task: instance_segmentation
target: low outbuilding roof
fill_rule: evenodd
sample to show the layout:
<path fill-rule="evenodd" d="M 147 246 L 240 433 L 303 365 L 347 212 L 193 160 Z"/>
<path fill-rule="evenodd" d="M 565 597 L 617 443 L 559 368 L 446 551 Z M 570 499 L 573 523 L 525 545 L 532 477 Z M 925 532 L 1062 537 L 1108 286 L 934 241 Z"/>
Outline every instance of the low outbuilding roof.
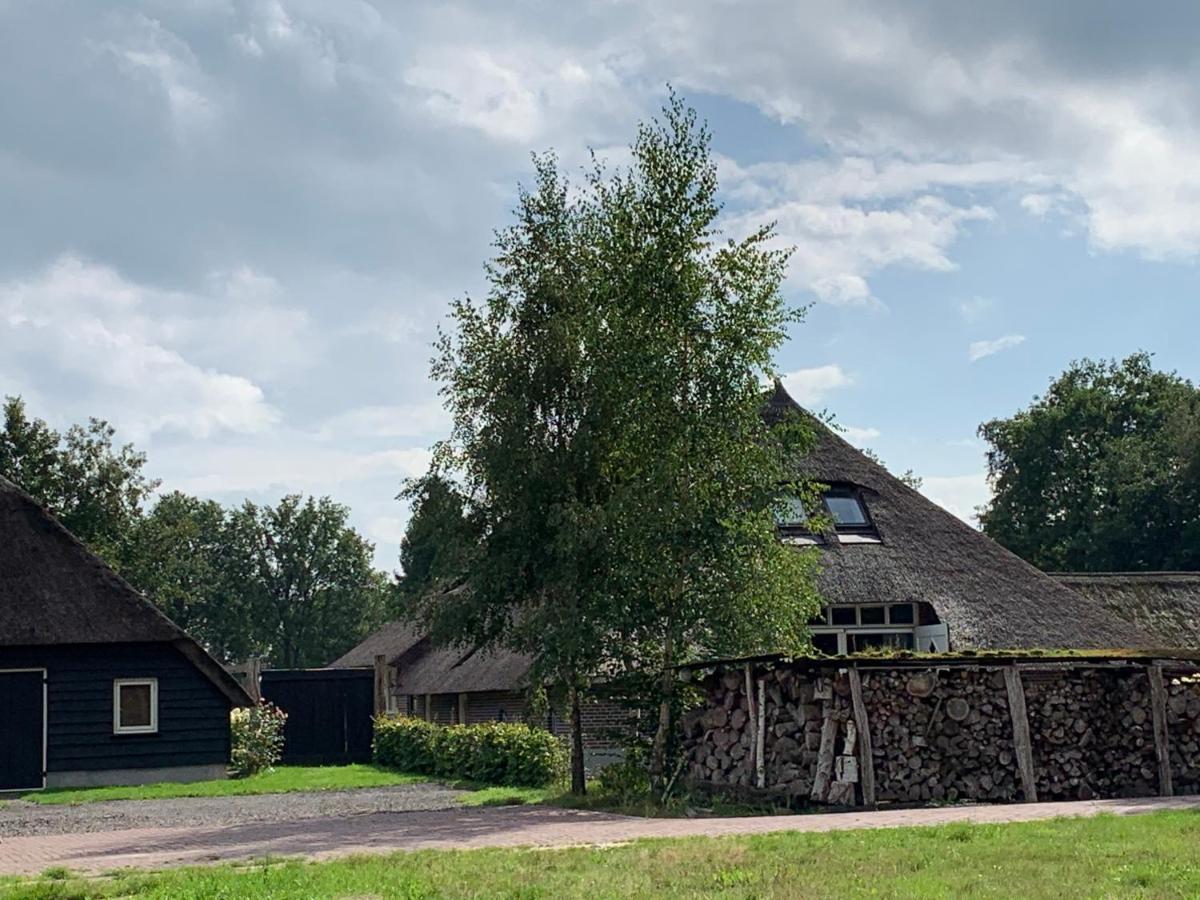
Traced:
<path fill-rule="evenodd" d="M 1106 614 L 1128 622 L 1150 635 L 1160 646 L 1184 649 L 1200 649 L 1200 572 L 1104 572 L 1100 573 L 1052 573 L 1053 578 L 1089 600 Z"/>
<path fill-rule="evenodd" d="M 88 549 L 36 501 L 10 481 L 0 475 L 0 646 L 88 645 L 114 643 L 169 643 L 175 646 L 236 705 L 247 705 L 251 700 L 233 677 L 188 635 Z"/>

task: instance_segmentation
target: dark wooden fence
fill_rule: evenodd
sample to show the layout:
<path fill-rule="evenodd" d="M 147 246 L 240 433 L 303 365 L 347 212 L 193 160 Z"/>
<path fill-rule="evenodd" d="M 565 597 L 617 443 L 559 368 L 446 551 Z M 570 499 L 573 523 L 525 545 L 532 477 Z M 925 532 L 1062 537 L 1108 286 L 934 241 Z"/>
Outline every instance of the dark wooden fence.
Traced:
<path fill-rule="evenodd" d="M 355 669 L 263 670 L 261 676 L 261 696 L 287 713 L 282 763 L 300 765 L 333 765 L 371 761 L 372 716 L 375 711 L 375 673 L 371 668 Z"/>

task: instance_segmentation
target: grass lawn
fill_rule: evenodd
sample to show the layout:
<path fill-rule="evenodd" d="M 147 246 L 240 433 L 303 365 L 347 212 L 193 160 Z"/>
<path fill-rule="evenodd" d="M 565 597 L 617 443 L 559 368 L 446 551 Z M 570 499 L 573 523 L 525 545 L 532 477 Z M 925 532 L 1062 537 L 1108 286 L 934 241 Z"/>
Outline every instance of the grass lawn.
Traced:
<path fill-rule="evenodd" d="M 111 800 L 176 798 L 181 797 L 211 797 L 361 788 L 407 784 L 432 780 L 425 776 L 402 773 L 368 764 L 317 767 L 286 766 L 245 778 L 198 782 L 188 784 L 162 783 L 138 786 L 52 789 L 26 794 L 21 798 L 40 804 L 74 804 Z"/>
<path fill-rule="evenodd" d="M 819 898 L 892 897 L 949 898 L 1200 897 L 1200 812 L 1166 812 L 1142 816 L 1069 819 L 1002 825 L 974 825 L 672 840 L 648 840 L 607 848 L 422 852 L 321 863 L 286 863 L 185 869 L 84 880 L 60 871 L 31 881 L 0 881 L 0 894 L 19 900 L 60 900 L 114 897 L 161 898 L 494 898 L 626 897 Z"/>

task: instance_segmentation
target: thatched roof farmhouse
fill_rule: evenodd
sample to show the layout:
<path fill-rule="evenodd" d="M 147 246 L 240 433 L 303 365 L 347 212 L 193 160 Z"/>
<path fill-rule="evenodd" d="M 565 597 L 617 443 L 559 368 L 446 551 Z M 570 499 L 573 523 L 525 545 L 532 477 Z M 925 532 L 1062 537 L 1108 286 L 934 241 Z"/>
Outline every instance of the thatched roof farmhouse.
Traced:
<path fill-rule="evenodd" d="M 86 784 L 110 784 L 223 777 L 230 757 L 229 710 L 250 701 L 238 683 L 199 645 L 117 575 L 37 503 L 9 481 L 0 476 L 0 709 L 7 712 L 0 735 L 0 790 Z"/>

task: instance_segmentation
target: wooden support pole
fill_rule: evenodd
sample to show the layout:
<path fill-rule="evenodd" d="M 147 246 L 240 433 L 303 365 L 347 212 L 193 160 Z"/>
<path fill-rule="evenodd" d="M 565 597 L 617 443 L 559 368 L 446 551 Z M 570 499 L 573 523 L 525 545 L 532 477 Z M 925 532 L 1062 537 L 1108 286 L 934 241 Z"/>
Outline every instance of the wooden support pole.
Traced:
<path fill-rule="evenodd" d="M 873 806 L 876 801 L 873 754 L 868 715 L 864 701 L 860 674 L 857 667 L 850 667 L 849 678 L 855 723 L 858 731 L 858 745 L 860 749 L 860 776 L 864 805 Z"/>
<path fill-rule="evenodd" d="M 255 656 L 248 659 L 246 666 L 246 673 L 245 688 L 250 697 L 255 704 L 260 703 L 262 698 L 261 689 L 261 658 Z"/>
<path fill-rule="evenodd" d="M 1158 769 L 1159 792 L 1160 796 L 1168 797 L 1173 795 L 1172 775 L 1170 765 L 1170 744 L 1166 711 L 1166 693 L 1163 676 L 1163 671 L 1161 665 L 1151 665 L 1148 670 L 1150 688 L 1152 720 Z"/>
<path fill-rule="evenodd" d="M 765 678 L 760 677 L 758 681 L 758 713 L 756 747 L 756 783 L 760 789 L 765 787 L 765 722 L 766 718 L 765 711 Z"/>
<path fill-rule="evenodd" d="M 817 763 L 810 798 L 818 802 L 825 802 L 828 798 L 834 766 L 836 738 L 838 729 L 838 721 L 832 717 L 832 704 L 827 704 L 821 732 Z"/>
<path fill-rule="evenodd" d="M 751 664 L 747 663 L 744 667 L 745 683 L 745 689 L 747 700 L 748 723 L 750 727 L 749 734 L 751 735 L 748 766 L 756 772 L 756 748 L 757 742 L 754 737 L 758 732 Z"/>
<path fill-rule="evenodd" d="M 469 694 L 461 691 L 458 695 L 458 724 L 464 725 L 468 724 L 469 706 Z"/>
<path fill-rule="evenodd" d="M 387 712 L 387 698 L 388 684 L 386 655 L 379 654 L 374 656 L 374 713 L 377 717 Z"/>
<path fill-rule="evenodd" d="M 1013 733 L 1014 750 L 1024 795 L 1025 802 L 1038 802 L 1024 690 L 1019 671 L 1012 665 L 1004 667 L 1004 674 Z"/>

